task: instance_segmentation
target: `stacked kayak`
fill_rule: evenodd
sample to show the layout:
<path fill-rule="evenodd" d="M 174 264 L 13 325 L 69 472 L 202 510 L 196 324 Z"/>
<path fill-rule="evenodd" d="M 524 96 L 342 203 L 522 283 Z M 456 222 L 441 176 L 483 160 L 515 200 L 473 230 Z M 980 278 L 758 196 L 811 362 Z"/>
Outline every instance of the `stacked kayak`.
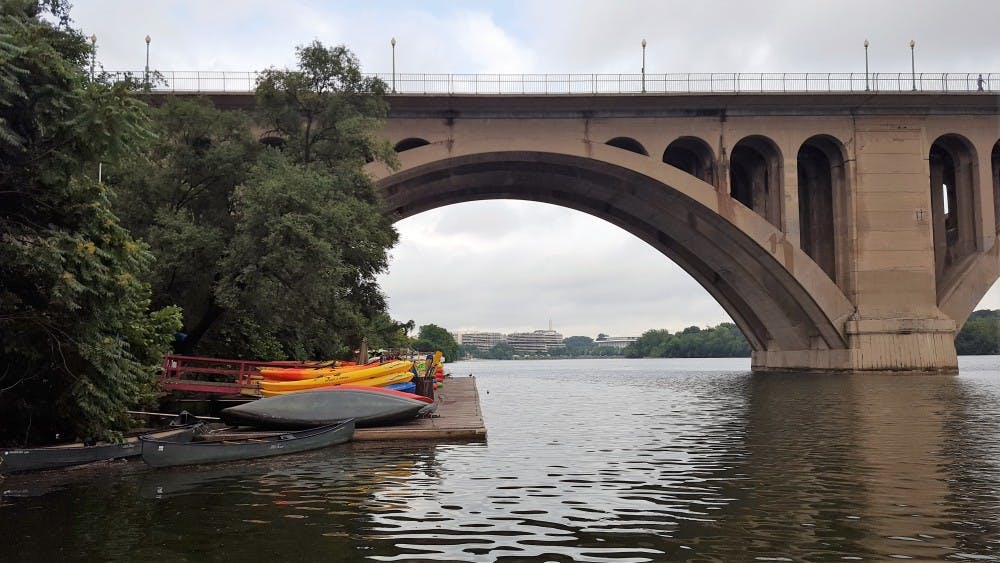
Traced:
<path fill-rule="evenodd" d="M 383 364 L 372 366 L 363 366 L 359 369 L 352 369 L 341 371 L 335 369 L 328 371 L 315 369 L 323 374 L 313 378 L 296 380 L 280 381 L 274 381 L 266 379 L 260 383 L 261 395 L 268 397 L 293 392 L 347 384 L 376 387 L 382 387 L 393 384 L 409 382 L 413 377 L 412 362 L 406 361 L 394 361 Z"/>
<path fill-rule="evenodd" d="M 339 423 L 349 419 L 354 419 L 358 427 L 383 425 L 410 419 L 422 414 L 432 412 L 436 405 L 427 398 L 387 389 L 346 385 L 340 385 L 278 395 L 227 408 L 220 412 L 220 417 L 228 424 L 280 428 L 302 428 Z"/>
<path fill-rule="evenodd" d="M 263 376 L 265 380 L 278 381 L 291 381 L 311 379 L 318 377 L 361 370 L 372 367 L 369 365 L 355 365 L 357 364 L 343 365 L 338 364 L 336 365 L 326 365 L 283 367 L 266 367 L 259 369 L 259 373 Z"/>

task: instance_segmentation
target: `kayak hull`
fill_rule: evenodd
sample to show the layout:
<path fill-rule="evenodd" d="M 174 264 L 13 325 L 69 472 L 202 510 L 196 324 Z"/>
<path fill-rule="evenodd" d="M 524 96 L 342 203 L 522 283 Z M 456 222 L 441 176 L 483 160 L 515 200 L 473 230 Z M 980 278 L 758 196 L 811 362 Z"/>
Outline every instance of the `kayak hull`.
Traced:
<path fill-rule="evenodd" d="M 349 420 L 338 425 L 328 425 L 295 432 L 282 433 L 272 436 L 241 440 L 231 439 L 224 441 L 193 441 L 197 434 L 197 429 L 171 439 L 158 439 L 148 436 L 141 436 L 142 457 L 145 462 L 154 467 L 165 467 L 185 465 L 203 464 L 277 456 L 312 450 L 348 442 L 353 436 L 355 426 L 353 421 Z"/>
<path fill-rule="evenodd" d="M 418 414 L 434 406 L 423 401 L 407 397 L 402 393 L 375 388 L 338 386 L 284 394 L 258 400 L 224 409 L 219 416 L 228 424 L 275 428 L 305 428 L 341 422 L 348 419 L 354 419 L 358 427 L 386 425 L 415 418 Z"/>
<path fill-rule="evenodd" d="M 0 449 L 0 473 L 10 473 L 60 468 L 96 462 L 132 457 L 141 455 L 140 438 L 132 437 L 119 444 L 99 444 L 88 446 L 78 443 L 61 446 L 34 448 L 10 448 Z M 150 435 L 156 437 L 167 437 L 185 432 L 185 429 L 171 429 Z"/>

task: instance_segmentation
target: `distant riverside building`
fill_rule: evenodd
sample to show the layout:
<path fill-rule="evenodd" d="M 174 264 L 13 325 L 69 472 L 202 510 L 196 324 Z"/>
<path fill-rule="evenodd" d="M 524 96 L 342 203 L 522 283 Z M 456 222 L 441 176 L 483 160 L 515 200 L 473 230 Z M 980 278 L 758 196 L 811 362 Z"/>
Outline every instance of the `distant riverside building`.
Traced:
<path fill-rule="evenodd" d="M 466 332 L 458 335 L 457 342 L 461 345 L 482 350 L 489 350 L 495 345 L 507 342 L 507 337 L 501 333 L 497 332 Z"/>
<path fill-rule="evenodd" d="M 606 337 L 594 341 L 594 345 L 597 347 L 606 347 L 618 349 L 623 349 L 632 343 L 637 341 L 639 337 Z"/>
<path fill-rule="evenodd" d="M 536 330 L 529 333 L 512 333 L 507 335 L 507 342 L 519 353 L 533 354 L 546 353 L 550 350 L 564 346 L 563 339 L 563 335 L 556 331 L 552 330 Z"/>

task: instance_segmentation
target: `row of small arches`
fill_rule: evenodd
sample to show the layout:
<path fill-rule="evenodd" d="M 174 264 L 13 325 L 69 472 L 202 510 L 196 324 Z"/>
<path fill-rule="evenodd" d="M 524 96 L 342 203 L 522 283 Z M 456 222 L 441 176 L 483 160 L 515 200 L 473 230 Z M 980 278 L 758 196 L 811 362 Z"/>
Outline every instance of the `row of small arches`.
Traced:
<path fill-rule="evenodd" d="M 835 282 L 846 269 L 844 241 L 848 239 L 846 231 L 848 175 L 845 171 L 846 154 L 843 144 L 832 135 L 817 135 L 808 139 L 800 146 L 797 156 L 800 246 Z M 960 134 L 945 134 L 936 140 L 929 151 L 931 203 L 937 273 L 940 280 L 949 268 L 974 251 L 977 232 L 974 205 L 978 179 L 972 171 L 978 162 L 974 145 Z M 731 197 L 756 212 L 777 227 L 781 229 L 782 156 L 777 144 L 765 136 L 753 135 L 744 138 L 734 145 L 729 156 L 728 190 Z M 669 144 L 662 155 L 662 161 L 718 188 L 723 180 L 713 151 L 708 143 L 698 137 L 683 136 Z M 1000 232 L 1000 140 L 992 147 L 992 181 L 996 228 Z M 616 137 L 606 141 L 607 145 L 645 156 L 650 154 L 639 141 L 629 137 Z M 413 137 L 401 140 L 393 146 L 398 153 L 430 144 L 427 140 Z"/>

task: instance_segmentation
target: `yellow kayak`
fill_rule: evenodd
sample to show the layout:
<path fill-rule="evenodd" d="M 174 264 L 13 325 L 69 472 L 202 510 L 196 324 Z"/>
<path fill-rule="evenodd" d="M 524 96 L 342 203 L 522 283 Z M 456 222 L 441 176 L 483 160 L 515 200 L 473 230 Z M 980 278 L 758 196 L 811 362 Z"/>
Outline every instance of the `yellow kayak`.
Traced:
<path fill-rule="evenodd" d="M 258 370 L 261 375 L 267 380 L 276 381 L 301 380 L 317 378 L 323 376 L 339 374 L 362 369 L 366 369 L 371 366 L 359 365 L 349 365 L 345 366 L 306 367 L 284 368 L 265 367 Z"/>
<path fill-rule="evenodd" d="M 413 379 L 413 372 L 408 370 L 364 380 L 355 381 L 345 384 L 333 384 L 329 383 L 308 389 L 288 390 L 281 391 L 277 390 L 262 389 L 260 394 L 264 397 L 269 397 L 303 391 L 308 391 L 312 389 L 342 385 L 373 387 L 384 387 L 396 383 L 404 383 Z"/>
<path fill-rule="evenodd" d="M 283 392 L 296 391 L 326 386 L 346 384 L 353 384 L 360 381 L 391 375 L 403 372 L 409 372 L 413 363 L 409 361 L 395 361 L 379 365 L 350 371 L 325 375 L 309 379 L 288 381 L 262 381 L 260 385 L 261 389 L 266 391 Z"/>

